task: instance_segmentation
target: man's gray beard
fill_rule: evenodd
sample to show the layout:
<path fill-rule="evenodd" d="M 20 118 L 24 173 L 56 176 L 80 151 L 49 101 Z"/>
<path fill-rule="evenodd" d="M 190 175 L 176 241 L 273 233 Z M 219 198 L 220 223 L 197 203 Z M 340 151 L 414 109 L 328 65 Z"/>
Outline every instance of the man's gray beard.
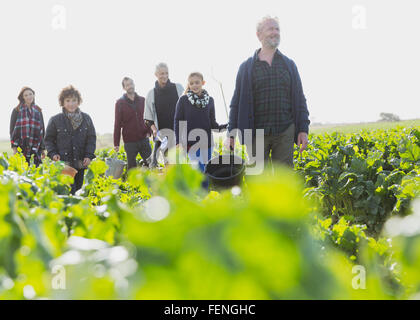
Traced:
<path fill-rule="evenodd" d="M 280 43 L 280 39 L 278 40 L 277 40 L 274 42 L 270 40 L 266 40 L 265 44 L 272 49 L 277 49 Z"/>

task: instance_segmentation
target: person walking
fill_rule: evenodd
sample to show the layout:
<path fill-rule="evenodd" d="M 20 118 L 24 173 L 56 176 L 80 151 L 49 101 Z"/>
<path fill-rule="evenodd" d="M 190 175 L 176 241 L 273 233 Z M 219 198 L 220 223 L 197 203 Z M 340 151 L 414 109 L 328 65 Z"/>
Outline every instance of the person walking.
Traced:
<path fill-rule="evenodd" d="M 68 165 L 77 170 L 71 189 L 71 195 L 83 187 L 85 169 L 90 165 L 91 161 L 95 158 L 96 142 L 96 131 L 91 117 L 86 113 L 82 112 L 79 108 L 82 102 L 82 98 L 80 92 L 72 86 L 68 86 L 61 91 L 59 95 L 59 103 L 62 108 L 62 112 L 52 117 L 49 122 L 46 130 L 45 143 L 48 153 L 48 157 L 55 161 L 63 161 Z"/>
<path fill-rule="evenodd" d="M 174 126 L 175 131 L 177 148 L 182 147 L 186 150 L 188 157 L 191 161 L 197 161 L 201 172 L 204 172 L 205 166 L 211 158 L 214 145 L 212 134 L 212 130 L 225 130 L 228 124 L 220 125 L 216 122 L 214 100 L 203 87 L 205 83 L 203 75 L 198 72 L 192 72 L 188 78 L 188 84 L 184 95 L 179 98 L 176 107 Z M 203 188 L 208 188 L 208 178 L 203 183 Z M 186 124 L 186 131 L 182 129 L 183 124 Z"/>
<path fill-rule="evenodd" d="M 155 71 L 155 75 L 157 79 L 155 83 L 155 87 L 149 91 L 146 97 L 146 105 L 144 113 L 144 119 L 147 126 L 151 128 L 156 144 L 157 140 L 158 131 L 161 139 L 167 137 L 168 141 L 167 146 L 163 151 L 165 164 L 169 161 L 167 160 L 168 150 L 175 146 L 174 121 L 176 106 L 179 97 L 182 96 L 184 89 L 182 85 L 178 83 L 172 83 L 169 78 L 169 73 L 167 64 L 163 63 L 159 63 L 156 67 Z"/>
<path fill-rule="evenodd" d="M 131 78 L 125 77 L 122 82 L 123 89 L 127 92 L 116 102 L 115 109 L 114 135 L 114 150 L 118 153 L 119 149 L 121 136 L 121 130 L 124 144 L 124 148 L 127 156 L 127 171 L 137 166 L 136 158 L 139 153 L 142 158 L 146 166 L 149 164 L 151 153 L 151 146 L 148 138 L 151 136 L 151 129 L 146 126 L 144 119 L 145 98 L 138 95 L 135 91 L 135 86 L 134 82 Z"/>
<path fill-rule="evenodd" d="M 32 156 L 34 156 L 34 165 L 39 166 L 45 157 L 45 146 L 44 142 L 45 130 L 42 110 L 35 102 L 35 91 L 28 87 L 23 87 L 18 96 L 19 103 L 12 111 L 10 123 L 10 137 L 13 154 L 16 154 L 19 147 L 21 151 L 29 165 Z"/>
<path fill-rule="evenodd" d="M 246 145 L 249 157 L 256 157 L 257 143 L 264 151 L 264 161 L 266 165 L 272 162 L 280 163 L 293 168 L 294 142 L 300 147 L 300 152 L 306 149 L 308 142 L 309 114 L 298 70 L 294 61 L 289 58 L 278 50 L 280 42 L 280 31 L 278 19 L 266 16 L 257 24 L 257 36 L 261 44 L 261 48 L 257 50 L 254 55 L 242 63 L 237 74 L 235 90 L 230 105 L 228 132 L 237 129 L 241 135 L 239 142 Z M 235 137 L 229 134 L 225 143 L 226 147 L 235 148 Z M 244 141 L 245 130 L 252 130 L 252 141 Z M 264 133 L 263 140 L 256 139 L 256 129 L 262 129 Z"/>

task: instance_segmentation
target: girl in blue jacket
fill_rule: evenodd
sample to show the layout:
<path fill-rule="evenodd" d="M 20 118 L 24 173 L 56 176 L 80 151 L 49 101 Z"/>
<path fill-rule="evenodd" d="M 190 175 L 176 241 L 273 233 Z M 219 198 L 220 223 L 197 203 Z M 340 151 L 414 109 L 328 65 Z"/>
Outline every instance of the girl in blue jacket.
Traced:
<path fill-rule="evenodd" d="M 188 158 L 193 161 L 198 161 L 200 171 L 204 173 L 205 165 L 210 159 L 213 151 L 214 144 L 211 129 L 225 130 L 228 124 L 220 125 L 216 122 L 214 100 L 203 87 L 205 83 L 202 73 L 196 72 L 189 74 L 188 83 L 184 95 L 179 98 L 176 107 L 174 125 L 177 148 L 181 145 L 185 148 L 188 154 Z M 199 136 L 196 135 L 198 132 Z"/>

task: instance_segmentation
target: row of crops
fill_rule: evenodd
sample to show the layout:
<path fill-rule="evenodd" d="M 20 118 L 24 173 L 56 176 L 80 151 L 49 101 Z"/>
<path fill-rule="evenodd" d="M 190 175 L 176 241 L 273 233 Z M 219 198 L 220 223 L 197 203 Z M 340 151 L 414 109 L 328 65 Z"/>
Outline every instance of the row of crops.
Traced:
<path fill-rule="evenodd" d="M 167 170 L 151 170 L 140 168 L 124 173 L 120 180 L 107 176 L 105 159 L 109 157 L 124 159 L 123 149 L 118 155 L 112 150 L 100 150 L 87 171 L 83 188 L 74 196 L 69 195 L 72 178 L 61 174 L 63 164 L 46 161 L 38 168 L 28 166 L 21 155 L 0 156 L 0 299 L 326 299 L 406 299 L 420 297 L 420 206 L 416 199 L 420 194 L 420 133 L 418 129 L 399 128 L 343 135 L 338 133 L 310 136 L 309 148 L 301 154 L 295 150 L 295 172 L 277 167 L 274 174 L 246 176 L 243 185 L 223 192 L 206 192 L 201 188 L 202 174 L 189 165 L 173 165 Z"/>

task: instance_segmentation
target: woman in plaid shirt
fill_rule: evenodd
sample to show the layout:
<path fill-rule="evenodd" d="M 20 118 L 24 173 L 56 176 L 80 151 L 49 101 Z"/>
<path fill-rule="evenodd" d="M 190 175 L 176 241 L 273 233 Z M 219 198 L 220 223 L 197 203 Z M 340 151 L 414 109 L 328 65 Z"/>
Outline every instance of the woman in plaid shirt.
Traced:
<path fill-rule="evenodd" d="M 44 134 L 45 136 L 44 122 L 41 108 L 35 104 L 35 91 L 28 87 L 23 87 L 18 96 L 19 104 L 13 109 L 10 124 L 10 134 L 11 146 L 15 155 L 20 148 L 28 163 L 30 163 L 31 156 L 33 155 L 35 165 L 38 166 L 45 157 Z"/>

